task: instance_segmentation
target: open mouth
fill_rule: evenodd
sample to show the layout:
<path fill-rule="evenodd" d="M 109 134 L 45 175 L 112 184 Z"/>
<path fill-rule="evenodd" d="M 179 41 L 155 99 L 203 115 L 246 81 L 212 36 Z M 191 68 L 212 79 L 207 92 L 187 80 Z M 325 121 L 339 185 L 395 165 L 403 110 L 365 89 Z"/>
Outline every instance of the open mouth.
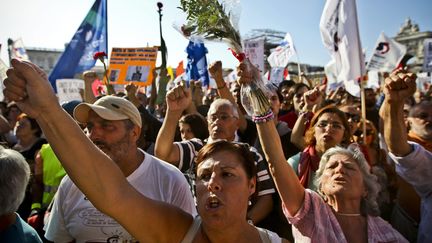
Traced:
<path fill-rule="evenodd" d="M 220 200 L 215 196 L 210 196 L 207 201 L 206 206 L 207 209 L 215 209 L 219 208 L 222 204 Z"/>
<path fill-rule="evenodd" d="M 346 180 L 343 176 L 339 176 L 333 179 L 335 180 L 333 181 L 338 182 L 346 182 Z"/>

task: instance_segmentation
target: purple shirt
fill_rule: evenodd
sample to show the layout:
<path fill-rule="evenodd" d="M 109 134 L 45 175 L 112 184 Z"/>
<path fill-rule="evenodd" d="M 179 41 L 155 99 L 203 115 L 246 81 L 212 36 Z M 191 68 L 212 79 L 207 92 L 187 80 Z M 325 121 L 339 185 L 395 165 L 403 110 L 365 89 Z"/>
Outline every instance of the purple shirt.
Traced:
<path fill-rule="evenodd" d="M 282 206 L 284 213 L 288 220 L 293 226 L 292 230 L 294 238 L 296 242 L 317 242 L 321 243 L 330 242 L 338 242 L 343 243 L 347 242 L 343 232 L 331 208 L 316 192 L 306 189 L 305 194 L 304 204 L 294 216 L 290 216 L 284 204 Z M 393 229 L 391 225 L 379 217 L 367 216 L 367 232 L 368 242 L 372 243 L 385 242 L 408 242 L 400 233 Z"/>

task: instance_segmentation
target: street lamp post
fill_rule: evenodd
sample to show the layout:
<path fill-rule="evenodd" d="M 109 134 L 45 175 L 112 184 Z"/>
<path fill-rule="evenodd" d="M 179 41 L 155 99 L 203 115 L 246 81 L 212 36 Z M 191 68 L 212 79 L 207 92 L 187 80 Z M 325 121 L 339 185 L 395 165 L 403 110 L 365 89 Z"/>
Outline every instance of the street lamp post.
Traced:
<path fill-rule="evenodd" d="M 161 41 L 160 49 L 162 56 L 162 61 L 161 68 L 164 69 L 166 68 L 167 60 L 167 48 L 165 42 L 163 38 L 162 31 L 162 9 L 163 5 L 162 2 L 158 2 L 157 4 L 159 17 L 160 37 Z"/>

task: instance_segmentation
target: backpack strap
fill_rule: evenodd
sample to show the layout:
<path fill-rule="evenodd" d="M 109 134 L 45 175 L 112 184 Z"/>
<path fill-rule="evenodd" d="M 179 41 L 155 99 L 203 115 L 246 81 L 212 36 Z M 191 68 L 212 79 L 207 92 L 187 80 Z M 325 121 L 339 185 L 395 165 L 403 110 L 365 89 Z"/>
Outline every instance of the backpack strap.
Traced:
<path fill-rule="evenodd" d="M 262 243 L 270 243 L 272 242 L 269 235 L 267 230 L 257 227 L 254 227 L 258 230 L 260 237 Z"/>
<path fill-rule="evenodd" d="M 193 223 L 190 227 L 187 233 L 184 238 L 181 242 L 182 243 L 191 243 L 195 237 L 200 227 L 201 223 L 201 218 L 198 216 L 194 218 Z"/>

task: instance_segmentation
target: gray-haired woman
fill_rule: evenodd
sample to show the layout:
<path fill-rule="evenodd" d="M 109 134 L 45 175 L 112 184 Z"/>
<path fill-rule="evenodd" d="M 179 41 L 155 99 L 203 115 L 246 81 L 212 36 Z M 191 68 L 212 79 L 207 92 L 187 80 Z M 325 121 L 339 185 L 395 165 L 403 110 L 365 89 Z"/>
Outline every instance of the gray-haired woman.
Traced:
<path fill-rule="evenodd" d="M 301 242 L 408 242 L 386 222 L 378 216 L 379 212 L 376 200 L 378 188 L 375 176 L 370 174 L 368 165 L 361 152 L 357 149 L 346 149 L 338 147 L 329 149 L 323 154 L 317 174 L 318 191 L 321 195 L 308 189 L 304 189 L 294 171 L 284 158 L 278 135 L 273 122 L 257 123 L 260 140 L 272 174 L 282 200 L 284 213 L 288 220 L 293 226 L 293 235 L 295 240 Z"/>
<path fill-rule="evenodd" d="M 42 242 L 36 231 L 21 218 L 16 212 L 24 197 L 26 188 L 30 177 L 30 168 L 24 157 L 18 152 L 11 149 L 5 149 L 0 145 L 0 242 Z"/>
<path fill-rule="evenodd" d="M 287 162 L 284 156 L 279 136 L 273 121 L 266 113 L 265 119 L 260 118 L 260 114 L 255 116 L 259 138 L 272 175 L 283 203 L 284 214 L 293 226 L 293 235 L 296 242 L 408 242 L 402 235 L 392 228 L 389 224 L 379 217 L 374 216 L 379 212 L 376 202 L 377 191 L 375 177 L 369 173 L 368 165 L 360 151 L 340 148 L 329 149 L 323 154 L 319 169 L 318 182 L 318 191 L 324 195 L 324 199 L 317 193 L 303 187 L 291 166 Z M 245 71 L 244 65 L 239 65 L 239 83 L 250 83 L 252 75 Z"/>

